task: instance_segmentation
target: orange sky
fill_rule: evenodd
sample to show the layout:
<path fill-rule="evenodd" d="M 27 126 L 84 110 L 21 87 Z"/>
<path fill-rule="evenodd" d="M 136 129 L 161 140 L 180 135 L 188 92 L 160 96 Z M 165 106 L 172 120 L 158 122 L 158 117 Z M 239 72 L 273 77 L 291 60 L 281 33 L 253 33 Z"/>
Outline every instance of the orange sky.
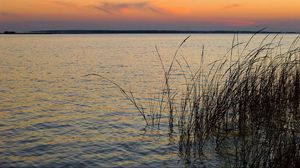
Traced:
<path fill-rule="evenodd" d="M 22 30 L 43 29 L 137 29 L 187 29 L 191 30 L 208 29 L 239 29 L 267 27 L 274 30 L 299 31 L 300 25 L 300 0 L 215 0 L 0 0 L 0 29 L 18 29 Z"/>

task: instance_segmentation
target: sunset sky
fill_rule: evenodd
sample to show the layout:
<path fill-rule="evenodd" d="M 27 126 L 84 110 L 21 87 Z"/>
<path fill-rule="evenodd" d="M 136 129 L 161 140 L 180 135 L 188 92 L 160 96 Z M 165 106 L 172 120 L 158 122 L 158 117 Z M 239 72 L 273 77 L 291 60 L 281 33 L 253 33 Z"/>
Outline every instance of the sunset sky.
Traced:
<path fill-rule="evenodd" d="M 0 0 L 0 31 L 9 30 L 20 31 L 37 30 L 60 29 L 129 29 L 134 30 L 138 29 L 183 30 L 256 30 L 267 26 L 269 31 L 300 31 L 300 0 Z"/>

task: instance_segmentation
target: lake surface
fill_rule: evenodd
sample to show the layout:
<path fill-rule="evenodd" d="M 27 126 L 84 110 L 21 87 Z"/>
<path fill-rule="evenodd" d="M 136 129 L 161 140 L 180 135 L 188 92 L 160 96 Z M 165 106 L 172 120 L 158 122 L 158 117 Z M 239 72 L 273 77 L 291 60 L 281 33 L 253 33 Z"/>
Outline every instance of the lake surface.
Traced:
<path fill-rule="evenodd" d="M 177 130 L 170 136 L 167 123 L 163 123 L 159 129 L 145 127 L 145 123 L 139 113 L 121 93 L 116 87 L 109 82 L 98 77 L 85 75 L 95 73 L 102 75 L 114 81 L 127 90 L 131 90 L 142 101 L 147 101 L 147 97 L 156 92 L 161 88 L 163 73 L 155 48 L 157 46 L 164 63 L 168 65 L 178 46 L 188 35 L 180 35 L 0 35 L 0 167 L 141 167 L 179 167 L 190 166 L 183 161 L 178 154 Z M 206 34 L 204 35 L 192 35 L 179 52 L 178 58 L 181 63 L 184 57 L 192 69 L 196 69 L 200 64 L 202 48 L 204 44 L 204 65 L 223 57 L 231 47 L 233 35 L 218 35 Z M 218 167 L 221 162 L 220 157 L 215 154 L 209 154 L 198 166 Z M 175 66 L 174 83 L 178 86 L 182 85 L 182 76 Z M 296 35 L 285 35 L 282 44 L 290 43 L 295 39 Z M 253 41 L 253 46 L 258 45 L 265 35 L 258 35 Z M 247 41 L 252 35 L 239 35 L 240 42 Z M 269 41 L 275 36 L 271 35 Z"/>

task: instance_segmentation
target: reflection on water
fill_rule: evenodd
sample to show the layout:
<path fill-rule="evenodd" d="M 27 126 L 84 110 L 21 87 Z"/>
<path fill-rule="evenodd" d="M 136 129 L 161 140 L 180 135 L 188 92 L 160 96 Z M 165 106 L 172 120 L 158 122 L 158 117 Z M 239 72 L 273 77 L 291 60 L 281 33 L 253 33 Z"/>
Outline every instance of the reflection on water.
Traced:
<path fill-rule="evenodd" d="M 141 97 L 145 97 L 161 88 L 162 70 L 155 49 L 157 45 L 164 62 L 169 62 L 177 47 L 187 35 L 50 35 L 12 35 L 10 36 L 0 36 L 0 155 L 0 167 L 24 167 L 28 166 L 51 167 L 80 167 L 84 166 L 97 167 L 138 167 L 142 166 L 147 167 L 181 167 L 185 164 L 179 159 L 178 152 L 176 129 L 173 137 L 169 137 L 167 125 L 162 125 L 160 130 L 146 129 L 141 117 L 134 107 L 123 97 L 117 89 L 108 82 L 97 78 L 83 76 L 90 73 L 98 73 L 118 82 L 121 86 L 134 92 Z M 232 35 L 193 35 L 181 50 L 179 55 L 184 55 L 192 68 L 200 64 L 201 46 L 205 45 L 205 62 L 208 63 L 222 57 L 231 46 Z M 217 166 L 219 157 L 211 153 L 201 164 L 211 166 Z M 248 39 L 251 35 L 240 35 L 240 41 Z M 286 41 L 293 40 L 295 36 L 285 36 Z M 258 42 L 265 36 L 258 36 Z M 179 73 L 178 78 L 179 84 L 181 78 Z"/>

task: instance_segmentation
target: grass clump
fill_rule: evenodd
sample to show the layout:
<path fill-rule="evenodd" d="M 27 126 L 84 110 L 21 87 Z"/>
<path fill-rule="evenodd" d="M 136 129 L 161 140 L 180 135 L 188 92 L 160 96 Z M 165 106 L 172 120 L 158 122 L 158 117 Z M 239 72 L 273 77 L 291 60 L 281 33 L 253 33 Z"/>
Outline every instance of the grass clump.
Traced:
<path fill-rule="evenodd" d="M 227 60 L 222 62 L 214 73 L 207 88 L 197 89 L 197 84 L 192 82 L 192 85 L 188 85 L 188 95 L 183 99 L 180 122 L 180 131 L 179 149 L 183 157 L 189 160 L 193 152 L 201 156 L 206 143 L 213 141 L 216 151 L 221 153 L 229 148 L 234 148 L 233 152 L 223 155 L 229 163 L 230 167 L 300 167 L 300 108 L 299 104 L 300 72 L 299 62 L 300 58 L 300 51 L 298 47 L 295 47 L 298 41 L 298 37 L 286 52 L 277 52 L 281 44 L 268 43 L 266 44 L 261 43 L 259 47 L 250 51 L 246 54 L 238 57 L 237 61 L 228 64 L 224 70 L 220 67 L 225 66 Z"/>
<path fill-rule="evenodd" d="M 273 37 L 270 42 L 266 42 L 269 37 L 267 35 L 255 49 L 248 49 L 256 33 L 246 43 L 239 43 L 238 35 L 234 36 L 231 48 L 222 60 L 215 61 L 204 68 L 204 47 L 202 48 L 201 61 L 200 67 L 194 72 L 190 69 L 183 69 L 190 66 L 184 58 L 185 66 L 178 59 L 178 52 L 188 39 L 188 37 L 180 44 L 168 67 L 164 64 L 157 48 L 156 49 L 164 74 L 163 88 L 160 95 L 150 104 L 149 113 L 138 103 L 131 92 L 127 92 L 117 84 L 112 81 L 139 111 L 143 117 L 147 126 L 160 126 L 162 115 L 168 116 L 168 124 L 171 133 L 176 126 L 178 132 L 178 138 L 179 154 L 187 164 L 191 164 L 196 160 L 202 159 L 208 150 L 214 150 L 224 160 L 223 164 L 229 167 L 296 167 L 300 167 L 300 50 L 298 46 L 299 36 L 294 40 L 288 49 L 283 51 L 281 42 L 283 38 Z M 179 93 L 173 89 L 170 80 L 175 63 L 184 74 L 185 86 L 183 93 Z"/>

